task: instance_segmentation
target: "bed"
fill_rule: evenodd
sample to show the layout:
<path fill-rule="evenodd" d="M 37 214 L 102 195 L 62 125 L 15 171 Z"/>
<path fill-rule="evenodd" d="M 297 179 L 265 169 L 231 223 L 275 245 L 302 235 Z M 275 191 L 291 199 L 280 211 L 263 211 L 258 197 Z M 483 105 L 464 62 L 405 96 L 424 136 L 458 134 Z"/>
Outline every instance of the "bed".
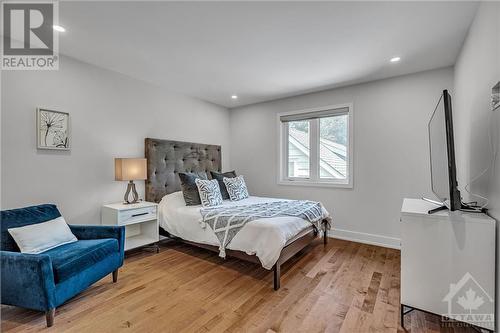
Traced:
<path fill-rule="evenodd" d="M 145 154 L 147 162 L 146 200 L 159 203 L 159 212 L 160 234 L 212 251 L 219 252 L 219 242 L 210 228 L 201 224 L 200 206 L 186 206 L 182 195 L 180 180 L 177 173 L 182 172 L 221 171 L 221 146 L 157 139 L 145 138 Z M 258 219 L 249 222 L 232 240 L 225 251 L 225 255 L 260 264 L 264 269 L 272 269 L 274 273 L 274 289 L 278 290 L 280 286 L 280 266 L 309 244 L 319 236 L 319 230 L 306 220 L 293 216 Z M 244 205 L 284 200 L 286 199 L 252 197 L 234 202 L 224 200 L 223 206 Z M 329 219 L 323 219 L 321 225 L 324 231 L 329 225 Z M 323 232 L 323 243 L 327 243 L 326 232 Z"/>

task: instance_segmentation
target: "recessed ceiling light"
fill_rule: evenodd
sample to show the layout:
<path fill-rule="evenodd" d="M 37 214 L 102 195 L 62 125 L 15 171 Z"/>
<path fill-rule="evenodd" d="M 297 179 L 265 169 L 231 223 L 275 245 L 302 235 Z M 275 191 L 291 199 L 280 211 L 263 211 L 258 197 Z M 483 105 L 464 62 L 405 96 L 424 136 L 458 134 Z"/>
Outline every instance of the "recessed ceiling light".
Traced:
<path fill-rule="evenodd" d="M 238 96 L 237 95 L 233 95 L 232 94 L 231 99 L 236 100 L 234 99 L 238 99 Z"/>
<path fill-rule="evenodd" d="M 390 62 L 394 63 L 397 62 L 398 62 L 402 59 L 399 57 L 394 57 L 390 59 Z"/>
<path fill-rule="evenodd" d="M 63 27 L 58 25 L 53 25 L 53 29 L 56 31 L 60 32 L 64 32 L 67 30 Z"/>

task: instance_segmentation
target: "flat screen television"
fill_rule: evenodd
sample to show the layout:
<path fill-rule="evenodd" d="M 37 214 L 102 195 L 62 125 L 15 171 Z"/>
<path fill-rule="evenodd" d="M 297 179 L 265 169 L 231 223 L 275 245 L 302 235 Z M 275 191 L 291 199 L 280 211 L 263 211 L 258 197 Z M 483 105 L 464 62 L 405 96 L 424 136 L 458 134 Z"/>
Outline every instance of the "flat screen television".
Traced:
<path fill-rule="evenodd" d="M 460 193 L 458 187 L 456 169 L 452 113 L 451 97 L 447 90 L 444 90 L 434 111 L 428 124 L 430 155 L 431 181 L 432 191 L 438 199 L 439 203 L 444 207 L 452 211 L 461 209 L 462 205 Z"/>

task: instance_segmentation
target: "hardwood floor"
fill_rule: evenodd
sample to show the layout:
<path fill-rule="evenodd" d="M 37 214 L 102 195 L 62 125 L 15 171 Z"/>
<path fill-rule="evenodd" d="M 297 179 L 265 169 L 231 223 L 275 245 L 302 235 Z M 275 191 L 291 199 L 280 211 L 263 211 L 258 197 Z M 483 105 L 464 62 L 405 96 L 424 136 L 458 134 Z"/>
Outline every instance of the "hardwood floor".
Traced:
<path fill-rule="evenodd" d="M 56 310 L 55 325 L 46 329 L 44 313 L 6 306 L 2 306 L 1 332 L 120 332 L 285 332 L 403 332 L 399 324 L 400 251 L 351 242 L 331 239 L 325 248 L 319 239 L 282 266 L 282 288 L 275 293 L 272 286 L 272 271 L 266 271 L 257 265 L 233 259 L 224 261 L 211 252 L 174 242 L 161 245 L 161 252 L 157 254 L 143 251 L 129 256 L 120 272 L 118 282 L 114 285 L 110 275 Z M 441 328 L 438 317 L 415 311 L 404 317 L 408 332 L 475 332 L 469 328 Z"/>

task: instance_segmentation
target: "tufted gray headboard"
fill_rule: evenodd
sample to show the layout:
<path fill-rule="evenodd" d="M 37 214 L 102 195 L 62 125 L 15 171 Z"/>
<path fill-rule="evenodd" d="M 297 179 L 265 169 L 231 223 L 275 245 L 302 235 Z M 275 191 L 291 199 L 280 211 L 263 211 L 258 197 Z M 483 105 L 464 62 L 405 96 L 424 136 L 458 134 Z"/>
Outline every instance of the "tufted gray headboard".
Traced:
<path fill-rule="evenodd" d="M 167 194 L 181 190 L 178 173 L 182 172 L 221 171 L 221 146 L 213 145 L 147 138 L 145 140 L 145 156 L 147 160 L 147 174 L 148 178 L 145 183 L 145 192 L 146 200 L 150 202 L 158 202 Z"/>

